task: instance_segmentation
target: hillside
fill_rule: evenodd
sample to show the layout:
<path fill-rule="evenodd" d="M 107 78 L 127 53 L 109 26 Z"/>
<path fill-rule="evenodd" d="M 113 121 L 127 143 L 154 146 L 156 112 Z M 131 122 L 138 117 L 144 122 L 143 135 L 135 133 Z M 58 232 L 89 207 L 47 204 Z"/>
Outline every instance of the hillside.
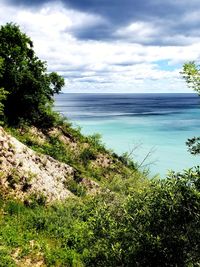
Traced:
<path fill-rule="evenodd" d="M 70 213 L 76 206 L 79 210 L 82 205 L 85 201 L 86 210 L 88 200 L 94 202 L 101 201 L 103 195 L 103 201 L 115 202 L 118 196 L 126 194 L 130 188 L 137 187 L 137 191 L 142 186 L 148 184 L 144 174 L 138 171 L 135 164 L 125 157 L 119 157 L 111 151 L 106 150 L 100 141 L 99 136 L 92 136 L 86 137 L 82 136 L 79 130 L 74 129 L 68 123 L 46 130 L 42 130 L 35 127 L 26 126 L 18 128 L 0 128 L 0 193 L 1 205 L 0 223 L 2 231 L 0 235 L 3 240 L 3 245 L 0 250 L 0 254 L 2 259 L 0 266 L 63 266 L 58 264 L 56 258 L 51 254 L 53 265 L 43 255 L 43 248 L 38 249 L 38 240 L 33 232 L 27 242 L 25 236 L 29 228 L 24 227 L 30 219 L 34 221 L 32 211 L 39 212 L 39 218 L 45 212 L 46 219 L 54 213 L 64 219 L 63 224 L 59 226 L 64 230 L 68 216 L 62 211 L 65 206 Z M 11 240 L 7 243 L 8 234 L 7 230 L 12 231 Z M 36 233 L 40 235 L 37 229 L 38 223 L 36 219 L 34 226 Z M 43 244 L 48 247 L 49 242 L 55 242 L 51 239 Z M 58 227 L 56 221 L 53 227 Z M 19 230 L 20 236 L 16 237 Z M 57 211 L 51 211 L 56 207 Z M 16 233 L 14 229 L 17 224 Z M 28 252 L 23 252 L 25 248 Z M 97 200 L 94 199 L 97 194 Z M 20 215 L 20 222 L 18 219 Z M 143 183 L 140 182 L 144 179 Z"/>
<path fill-rule="evenodd" d="M 59 93 L 64 85 L 64 78 L 53 72 L 47 72 L 46 62 L 41 61 L 35 54 L 32 41 L 26 34 L 22 33 L 18 26 L 12 23 L 0 27 L 0 123 L 4 128 L 0 127 L 0 267 L 28 266 L 67 267 L 112 267 L 116 266 L 123 267 L 133 266 L 146 267 L 164 266 L 189 267 L 200 266 L 200 167 L 197 166 L 179 173 L 171 172 L 166 179 L 150 179 L 147 171 L 142 171 L 134 160 L 127 154 L 120 156 L 105 148 L 98 134 L 91 136 L 83 136 L 79 129 L 73 128 L 71 124 L 57 113 L 53 111 L 53 95 Z M 188 141 L 188 146 L 192 154 L 199 154 L 199 138 L 193 138 Z M 189 65 L 189 78 L 199 72 L 194 65 Z"/>
<path fill-rule="evenodd" d="M 13 128 L 7 129 L 20 139 L 18 140 L 9 134 L 0 126 L 1 163 L 1 183 L 4 191 L 22 200 L 30 198 L 30 196 L 35 194 L 44 198 L 48 203 L 57 200 L 64 200 L 69 197 L 82 196 L 89 194 L 95 194 L 105 189 L 109 188 L 108 183 L 110 184 L 110 189 L 116 191 L 120 191 L 120 183 L 124 180 L 123 188 L 126 186 L 126 179 L 129 184 L 130 178 L 136 183 L 138 179 L 142 178 L 143 174 L 137 170 L 133 163 L 106 150 L 96 137 L 84 137 L 77 131 L 67 126 L 67 125 L 53 128 L 43 132 L 35 127 Z M 112 181 L 118 179 L 119 183 L 119 188 L 112 188 Z M 76 133 L 73 137 L 72 130 Z"/>
<path fill-rule="evenodd" d="M 199 241 L 200 236 L 199 213 L 200 207 L 198 183 L 200 175 L 200 169 L 196 168 L 182 174 L 172 174 L 167 180 L 148 180 L 146 174 L 137 169 L 137 165 L 125 157 L 119 157 L 111 151 L 106 150 L 97 136 L 83 137 L 78 130 L 71 128 L 68 122 L 57 127 L 43 130 L 28 126 L 17 128 L 0 128 L 0 161 L 0 180 L 1 184 L 0 195 L 0 266 L 118 266 L 126 266 L 138 262 L 138 266 L 187 266 L 184 262 L 199 263 Z"/>

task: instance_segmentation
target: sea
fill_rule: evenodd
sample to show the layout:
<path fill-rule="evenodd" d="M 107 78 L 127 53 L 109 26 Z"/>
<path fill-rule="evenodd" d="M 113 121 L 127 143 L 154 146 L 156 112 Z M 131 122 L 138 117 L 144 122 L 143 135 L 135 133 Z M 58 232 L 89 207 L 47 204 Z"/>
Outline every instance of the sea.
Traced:
<path fill-rule="evenodd" d="M 188 151 L 186 144 L 187 139 L 196 136 L 200 136 L 200 97 L 195 94 L 137 94 L 75 94 L 68 93 L 55 95 L 55 110 L 59 112 L 70 120 L 74 127 L 81 127 L 81 132 L 86 135 L 100 134 L 103 142 L 107 148 L 112 150 L 120 155 L 126 153 L 143 169 L 149 170 L 151 176 L 158 175 L 163 178 L 172 170 L 178 172 L 200 164 L 200 156 L 192 156 Z"/>

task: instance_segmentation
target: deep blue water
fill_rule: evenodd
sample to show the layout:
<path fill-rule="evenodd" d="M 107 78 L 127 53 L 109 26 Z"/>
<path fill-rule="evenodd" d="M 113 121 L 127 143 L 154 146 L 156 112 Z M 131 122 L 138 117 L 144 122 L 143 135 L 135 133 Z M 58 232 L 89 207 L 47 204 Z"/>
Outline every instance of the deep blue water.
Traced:
<path fill-rule="evenodd" d="M 150 155 L 142 166 L 150 167 L 152 174 L 159 173 L 164 176 L 170 168 L 179 172 L 184 168 L 188 168 L 198 164 L 200 159 L 189 154 L 185 145 L 187 138 L 200 135 L 200 97 L 194 94 L 61 94 L 55 97 L 55 109 L 71 120 L 73 124 L 82 128 L 82 133 L 87 134 L 100 133 L 104 142 L 108 148 L 111 148 L 118 153 L 129 152 L 133 150 L 132 154 L 134 159 L 141 163 L 150 150 Z"/>

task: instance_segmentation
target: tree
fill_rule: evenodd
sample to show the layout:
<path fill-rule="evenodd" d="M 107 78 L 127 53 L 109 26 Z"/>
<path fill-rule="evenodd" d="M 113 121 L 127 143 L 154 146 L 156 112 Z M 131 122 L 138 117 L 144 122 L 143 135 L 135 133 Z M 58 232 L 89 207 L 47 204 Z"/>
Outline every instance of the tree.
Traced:
<path fill-rule="evenodd" d="M 13 125 L 18 124 L 22 119 L 29 123 L 39 126 L 46 124 L 46 126 L 52 126 L 54 119 L 54 115 L 52 110 L 53 96 L 55 93 L 59 93 L 64 84 L 64 79 L 55 72 L 48 74 L 46 63 L 40 60 L 35 54 L 33 47 L 33 43 L 29 37 L 24 33 L 21 32 L 19 26 L 12 23 L 8 23 L 4 26 L 1 26 L 0 31 L 0 56 L 3 60 L 3 68 L 2 75 L 0 78 L 0 88 L 2 87 L 10 93 L 4 103 L 5 107 L 5 116 L 9 124 Z"/>
<path fill-rule="evenodd" d="M 198 65 L 193 62 L 188 62 L 183 65 L 183 71 L 181 73 L 186 81 L 188 86 L 198 93 L 200 96 L 200 70 Z"/>
<path fill-rule="evenodd" d="M 191 154 L 195 155 L 200 154 L 200 137 L 195 137 L 188 139 L 186 143 L 186 146 L 187 144 L 189 150 Z"/>
<path fill-rule="evenodd" d="M 200 70 L 198 65 L 193 62 L 188 62 L 183 65 L 183 70 L 181 73 L 186 81 L 188 86 L 198 93 L 200 96 Z M 200 137 L 194 137 L 187 140 L 186 144 L 189 148 L 190 153 L 194 155 L 196 155 L 200 153 Z"/>
<path fill-rule="evenodd" d="M 0 88 L 0 123 L 1 125 L 3 120 L 4 114 L 4 105 L 3 103 L 6 99 L 8 92 L 6 91 L 2 88 Z M 0 60 L 0 77 L 3 75 L 1 74 L 2 72 L 3 59 L 1 57 Z"/>
<path fill-rule="evenodd" d="M 0 124 L 2 124 L 4 119 L 3 120 L 4 116 L 4 106 L 3 102 L 6 100 L 8 92 L 6 91 L 2 88 L 0 88 Z"/>

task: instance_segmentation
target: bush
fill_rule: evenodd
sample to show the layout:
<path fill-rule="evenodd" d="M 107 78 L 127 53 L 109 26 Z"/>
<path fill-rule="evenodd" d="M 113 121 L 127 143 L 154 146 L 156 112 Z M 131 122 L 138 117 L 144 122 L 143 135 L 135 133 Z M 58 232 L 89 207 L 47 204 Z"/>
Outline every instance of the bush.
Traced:
<path fill-rule="evenodd" d="M 97 157 L 97 151 L 96 153 L 93 149 L 89 148 L 85 148 L 81 153 L 79 156 L 85 166 L 88 165 L 90 160 L 95 160 Z"/>
<path fill-rule="evenodd" d="M 182 174 L 173 174 L 166 180 L 156 182 L 152 182 L 151 187 L 137 196 L 134 195 L 129 197 L 126 207 L 128 217 L 127 224 L 127 232 L 126 239 L 124 235 L 125 245 L 124 250 L 129 252 L 125 255 L 129 264 L 132 261 L 138 262 L 140 266 L 190 266 L 194 266 L 199 262 L 200 258 L 199 252 L 200 248 L 200 223 L 199 219 L 200 213 L 200 198 L 199 189 L 196 185 L 196 181 L 200 178 L 199 174 L 190 175 L 191 172 Z M 133 249 L 131 244 L 135 244 Z"/>
<path fill-rule="evenodd" d="M 29 241 L 34 239 L 43 254 L 47 266 L 91 266 L 150 266 L 198 266 L 200 259 L 199 253 L 200 249 L 200 193 L 199 189 L 200 171 L 196 168 L 180 173 L 171 173 L 166 180 L 152 180 L 142 189 L 129 192 L 128 196 L 107 192 L 94 196 L 70 200 L 64 203 L 46 207 L 39 205 L 26 207 L 15 201 L 5 202 L 4 213 L 5 223 L 1 223 L 0 239 L 6 247 L 22 247 L 24 252 L 30 250 Z M 76 189 L 77 184 L 72 186 Z"/>

